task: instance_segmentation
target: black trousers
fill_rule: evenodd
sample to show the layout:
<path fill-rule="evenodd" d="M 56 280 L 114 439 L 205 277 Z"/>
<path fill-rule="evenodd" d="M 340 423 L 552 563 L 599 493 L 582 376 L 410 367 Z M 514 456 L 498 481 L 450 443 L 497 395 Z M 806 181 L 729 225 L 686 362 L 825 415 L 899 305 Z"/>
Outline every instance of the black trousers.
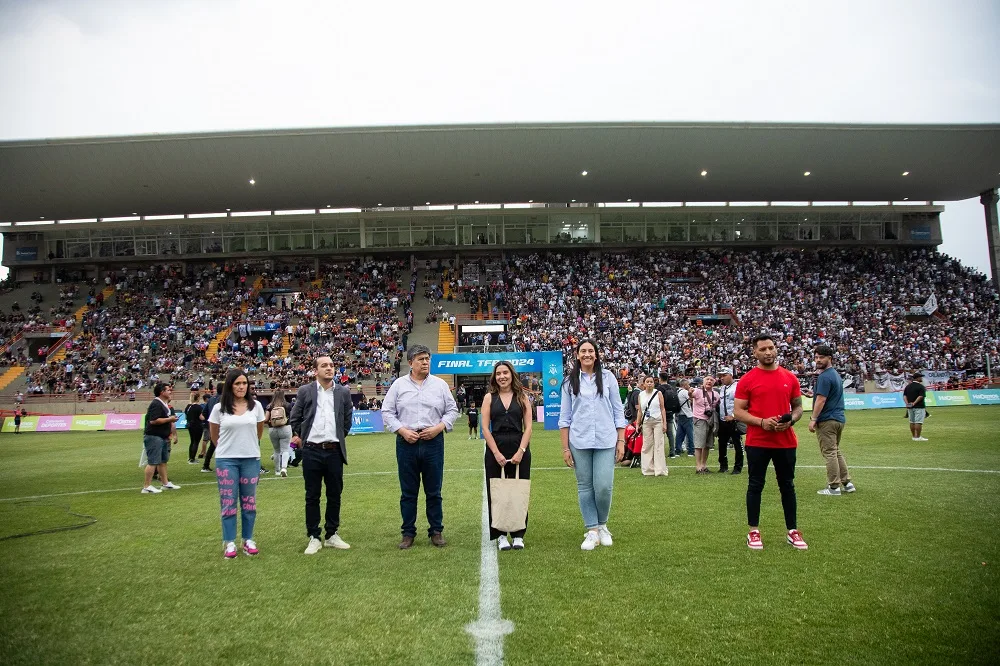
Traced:
<path fill-rule="evenodd" d="M 730 443 L 732 443 L 734 448 L 734 470 L 742 470 L 744 463 L 744 452 L 740 434 L 737 428 L 737 421 L 733 421 L 720 421 L 718 437 L 719 449 L 718 457 L 719 459 L 720 470 L 726 470 L 729 466 L 727 450 Z"/>
<path fill-rule="evenodd" d="M 761 498 L 766 479 L 766 474 L 769 463 L 773 461 L 787 530 L 797 529 L 797 503 L 794 485 L 794 476 L 797 448 L 773 448 L 749 446 L 746 449 L 746 457 L 749 470 L 749 477 L 746 498 L 748 525 L 754 527 L 759 525 Z"/>
<path fill-rule="evenodd" d="M 189 451 L 189 460 L 195 460 L 204 429 L 200 427 L 192 427 L 189 425 L 188 430 L 190 438 Z"/>
<path fill-rule="evenodd" d="M 210 441 L 204 458 L 203 469 L 210 470 L 210 463 L 216 449 L 216 444 Z"/>
<path fill-rule="evenodd" d="M 334 449 L 323 449 L 303 444 L 302 452 L 303 459 L 301 464 L 305 486 L 305 514 L 307 537 L 320 538 L 320 501 L 324 482 L 326 486 L 326 501 L 325 524 L 326 538 L 329 538 L 338 531 L 340 523 L 341 498 L 343 487 L 343 471 L 344 463 L 339 447 Z"/>
<path fill-rule="evenodd" d="M 484 460 L 487 483 L 486 489 L 490 523 L 490 538 L 494 540 L 505 533 L 492 528 L 492 500 L 490 496 L 489 479 L 501 477 L 501 467 L 488 447 L 486 447 Z M 520 432 L 511 431 L 494 433 L 494 438 L 501 453 L 508 461 L 516 454 L 519 448 L 522 435 Z M 519 473 L 516 465 L 509 463 L 504 467 L 504 473 L 506 477 L 513 478 L 517 472 L 520 479 L 530 479 L 531 450 L 529 447 L 522 457 Z M 512 538 L 524 538 L 526 529 L 509 533 Z"/>

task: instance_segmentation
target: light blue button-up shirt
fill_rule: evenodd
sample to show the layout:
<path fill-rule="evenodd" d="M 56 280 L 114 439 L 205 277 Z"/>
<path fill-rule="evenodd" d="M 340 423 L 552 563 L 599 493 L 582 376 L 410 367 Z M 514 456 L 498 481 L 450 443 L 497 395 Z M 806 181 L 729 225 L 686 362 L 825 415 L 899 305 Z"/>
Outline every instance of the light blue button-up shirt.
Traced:
<path fill-rule="evenodd" d="M 720 383 L 714 387 L 717 393 L 719 393 L 721 399 L 718 406 L 719 415 L 723 418 L 734 415 L 734 404 L 736 391 L 738 382 L 734 381 L 731 385 L 727 386 Z"/>
<path fill-rule="evenodd" d="M 453 425 L 459 414 L 459 410 L 446 382 L 438 377 L 429 374 L 421 384 L 416 383 L 409 374 L 396 378 L 388 391 L 382 407 L 383 424 L 390 432 L 397 432 L 402 426 L 415 430 L 436 426 L 440 422 L 444 423 L 448 432 L 452 430 Z"/>
<path fill-rule="evenodd" d="M 574 397 L 568 381 L 563 384 L 562 390 L 560 416 L 558 424 L 560 429 L 569 428 L 569 443 L 576 449 L 603 449 L 615 447 L 617 440 L 617 429 L 626 427 L 627 421 L 624 415 L 624 407 L 619 394 L 619 386 L 613 373 L 603 369 L 603 396 L 597 393 L 596 375 L 580 374 L 580 393 Z"/>

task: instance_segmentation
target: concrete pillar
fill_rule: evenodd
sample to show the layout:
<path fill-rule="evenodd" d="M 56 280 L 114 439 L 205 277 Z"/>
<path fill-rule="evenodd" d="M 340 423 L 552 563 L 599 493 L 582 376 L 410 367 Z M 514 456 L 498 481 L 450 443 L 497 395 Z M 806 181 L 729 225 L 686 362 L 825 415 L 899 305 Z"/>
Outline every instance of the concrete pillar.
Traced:
<path fill-rule="evenodd" d="M 1000 225 L 998 225 L 998 193 L 996 189 L 990 189 L 981 193 L 980 200 L 983 205 L 987 230 L 987 237 L 993 286 L 994 290 L 1000 291 Z"/>

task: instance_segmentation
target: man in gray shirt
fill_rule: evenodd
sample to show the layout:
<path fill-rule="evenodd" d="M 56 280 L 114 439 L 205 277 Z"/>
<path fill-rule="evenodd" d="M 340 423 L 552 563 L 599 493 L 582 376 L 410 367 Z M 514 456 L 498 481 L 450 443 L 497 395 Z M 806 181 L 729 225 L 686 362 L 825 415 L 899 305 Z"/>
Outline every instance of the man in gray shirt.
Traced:
<path fill-rule="evenodd" d="M 383 421 L 389 431 L 396 433 L 396 452 L 398 473 L 401 491 L 402 539 L 398 548 L 407 549 L 413 545 L 416 534 L 417 500 L 422 478 L 426 502 L 426 514 L 429 525 L 428 534 L 434 546 L 443 547 L 446 543 L 442 535 L 443 528 L 442 489 L 444 461 L 444 431 L 450 431 L 459 414 L 456 403 L 446 382 L 430 374 L 430 350 L 424 345 L 412 345 L 407 351 L 410 373 L 394 380 L 385 398 L 382 409 Z"/>

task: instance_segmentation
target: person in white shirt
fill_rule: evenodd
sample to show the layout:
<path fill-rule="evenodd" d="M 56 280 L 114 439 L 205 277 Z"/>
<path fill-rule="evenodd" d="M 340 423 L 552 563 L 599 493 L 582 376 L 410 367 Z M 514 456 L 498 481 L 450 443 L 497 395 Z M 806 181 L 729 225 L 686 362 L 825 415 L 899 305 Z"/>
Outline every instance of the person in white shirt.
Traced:
<path fill-rule="evenodd" d="M 213 407 L 208 420 L 211 440 L 215 446 L 216 458 L 216 473 L 220 497 L 224 550 L 224 556 L 228 559 L 237 557 L 236 538 L 236 525 L 237 505 L 240 509 L 244 554 L 253 556 L 259 552 L 253 536 L 256 513 L 256 491 L 260 469 L 260 439 L 264 428 L 265 415 L 262 405 L 255 399 L 246 374 L 242 370 L 234 369 L 228 372 L 219 402 Z"/>
<path fill-rule="evenodd" d="M 642 429 L 643 443 L 641 454 L 641 469 L 644 476 L 668 476 L 664 447 L 664 438 L 668 425 L 663 418 L 665 411 L 662 392 L 657 390 L 653 376 L 645 376 L 642 381 L 642 390 L 638 395 L 637 407 L 638 419 Z"/>
<path fill-rule="evenodd" d="M 694 457 L 693 413 L 690 395 L 689 380 L 683 379 L 679 381 L 678 399 L 680 406 L 680 411 L 675 418 L 676 431 L 675 440 L 676 448 L 673 457 L 681 455 L 685 448 L 685 441 L 688 457 Z"/>

